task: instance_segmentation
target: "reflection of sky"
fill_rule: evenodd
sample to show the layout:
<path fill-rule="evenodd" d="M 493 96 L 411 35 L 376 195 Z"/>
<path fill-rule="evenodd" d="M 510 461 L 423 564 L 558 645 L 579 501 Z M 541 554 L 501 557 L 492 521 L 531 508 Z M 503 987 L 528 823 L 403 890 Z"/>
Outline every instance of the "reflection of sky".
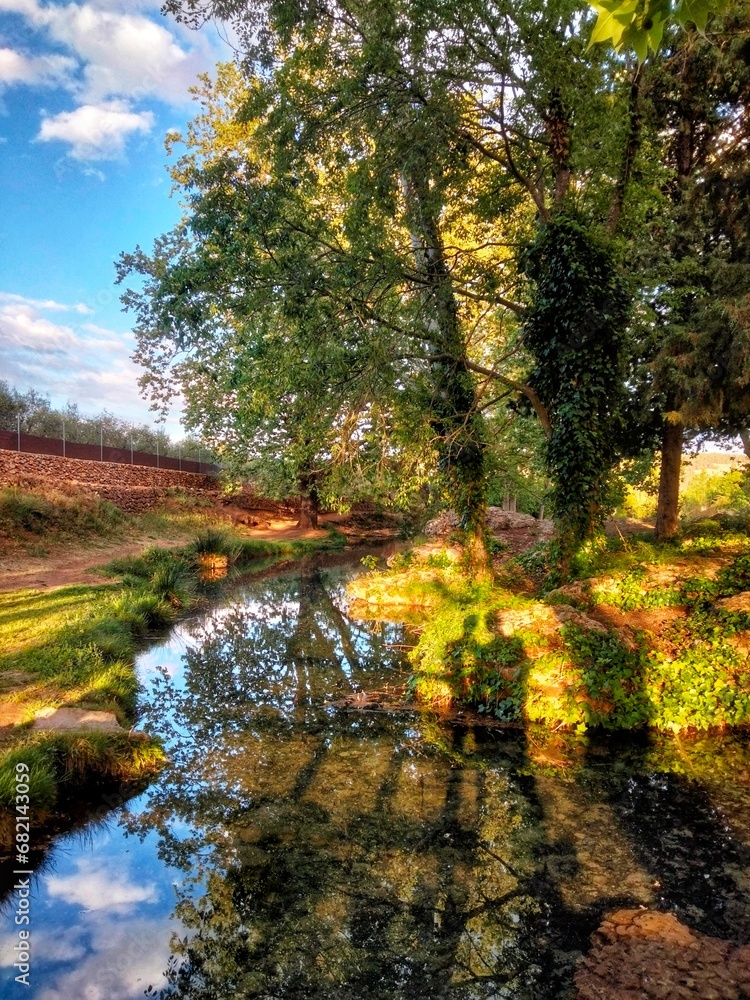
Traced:
<path fill-rule="evenodd" d="M 137 1000 L 152 985 L 157 991 L 165 985 L 163 974 L 170 957 L 169 941 L 173 932 L 184 936 L 187 930 L 171 916 L 176 901 L 173 884 L 181 884 L 185 875 L 158 858 L 159 835 L 151 831 L 143 840 L 126 834 L 118 822 L 122 811 L 112 812 L 106 825 L 60 839 L 48 855 L 44 871 L 35 880 L 31 910 L 31 990 L 15 983 L 13 945 L 19 941 L 14 923 L 15 900 L 9 900 L 0 925 L 0 997 L 20 995 L 39 1000 Z M 148 704 L 151 687 L 165 673 L 177 689 L 182 688 L 185 652 L 205 642 L 240 610 L 247 633 L 252 640 L 255 620 L 272 629 L 299 614 L 299 578 L 289 573 L 284 582 L 252 583 L 234 593 L 234 601 L 181 622 L 164 640 L 139 656 L 138 670 Z M 352 647 L 365 668 L 378 643 L 360 623 L 349 622 Z M 328 633 L 345 674 L 350 675 L 352 667 L 326 619 L 315 610 L 317 626 Z M 323 576 L 335 606 L 343 606 L 343 588 L 330 585 L 345 575 L 334 571 Z M 187 823 L 172 817 L 169 832 L 179 840 L 188 839 L 193 832 Z M 148 797 L 158 795 L 158 784 L 148 794 L 130 802 L 127 811 L 139 815 Z M 170 719 L 149 721 L 151 732 L 161 728 L 168 741 Z"/>
<path fill-rule="evenodd" d="M 14 983 L 13 948 L 18 939 L 11 912 L 0 935 L 0 965 L 7 988 L 0 992 L 4 996 L 21 995 L 37 1000 L 133 1000 L 141 998 L 150 984 L 158 989 L 164 985 L 163 975 L 169 956 L 169 942 L 172 932 L 185 933 L 178 921 L 170 919 L 175 900 L 171 882 L 180 875 L 157 858 L 157 836 L 149 833 L 142 843 L 126 836 L 124 830 L 113 822 L 84 838 L 75 834 L 61 840 L 51 853 L 49 865 L 35 882 L 31 905 L 31 989 Z"/>

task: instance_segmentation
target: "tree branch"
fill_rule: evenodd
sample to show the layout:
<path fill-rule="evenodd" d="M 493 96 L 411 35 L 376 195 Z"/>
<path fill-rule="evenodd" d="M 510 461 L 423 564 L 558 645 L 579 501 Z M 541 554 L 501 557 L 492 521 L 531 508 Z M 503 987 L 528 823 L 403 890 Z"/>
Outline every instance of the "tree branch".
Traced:
<path fill-rule="evenodd" d="M 539 398 L 536 392 L 529 386 L 511 379 L 492 369 L 488 369 L 484 367 L 467 360 L 465 364 L 468 369 L 484 376 L 495 379 L 526 396 L 531 403 L 539 419 L 546 437 L 550 438 L 552 431 L 552 426 L 548 411 Z"/>

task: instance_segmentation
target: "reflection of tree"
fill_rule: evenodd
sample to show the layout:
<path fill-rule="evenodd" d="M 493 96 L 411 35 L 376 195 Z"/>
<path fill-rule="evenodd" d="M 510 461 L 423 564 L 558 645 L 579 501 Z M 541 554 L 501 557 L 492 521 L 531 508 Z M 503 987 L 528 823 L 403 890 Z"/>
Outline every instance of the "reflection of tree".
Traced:
<path fill-rule="evenodd" d="M 518 841 L 519 818 L 529 813 L 528 802 L 504 772 L 453 768 L 449 760 L 424 754 L 405 720 L 335 714 L 325 703 L 358 686 L 377 684 L 396 661 L 384 643 L 342 615 L 319 573 L 312 568 L 297 578 L 279 577 L 265 582 L 242 604 L 209 620 L 195 646 L 186 652 L 183 686 L 161 679 L 151 711 L 154 720 L 169 718 L 168 743 L 172 765 L 154 789 L 144 813 L 130 822 L 134 832 L 159 828 L 161 857 L 186 871 L 176 910 L 189 935 L 175 940 L 168 974 L 173 995 L 199 1000 L 241 997 L 317 998 L 490 997 L 511 981 L 518 987 L 550 972 L 530 962 L 545 914 L 527 889 L 535 873 L 530 850 Z M 512 868 L 502 859 L 514 854 Z M 522 824 L 526 838 L 533 824 Z"/>
<path fill-rule="evenodd" d="M 341 614 L 325 577 L 309 566 L 301 575 L 271 578 L 247 591 L 244 603 L 214 615 L 185 656 L 184 679 L 158 683 L 150 726 L 166 730 L 172 764 L 153 789 L 144 812 L 129 823 L 136 833 L 158 828 L 162 858 L 186 872 L 175 909 L 188 934 L 173 940 L 166 995 L 192 1000 L 263 998 L 267 1000 L 416 1000 L 420 998 L 545 1000 L 566 995 L 575 961 L 607 909 L 654 902 L 653 881 L 667 876 L 666 906 L 683 886 L 672 878 L 661 848 L 691 826 L 677 799 L 694 812 L 700 796 L 684 782 L 656 780 L 647 747 L 605 746 L 580 757 L 578 766 L 531 776 L 524 737 L 519 733 L 487 736 L 396 716 L 339 714 L 325 704 L 360 686 L 375 687 L 397 662 L 384 643 Z M 711 840 L 716 820 L 703 807 L 701 843 Z M 427 752 L 420 736 L 436 725 L 432 742 L 445 752 Z M 716 900 L 727 887 L 718 879 Z M 697 867 L 680 860 L 694 876 Z"/>

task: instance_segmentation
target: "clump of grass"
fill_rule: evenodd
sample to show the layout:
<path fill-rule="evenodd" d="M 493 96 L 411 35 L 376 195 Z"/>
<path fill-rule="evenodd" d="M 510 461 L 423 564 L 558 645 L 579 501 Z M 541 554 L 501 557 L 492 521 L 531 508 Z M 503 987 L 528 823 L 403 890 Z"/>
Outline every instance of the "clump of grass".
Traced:
<path fill-rule="evenodd" d="M 149 592 L 159 599 L 177 609 L 186 608 L 192 604 L 196 593 L 196 586 L 194 578 L 190 573 L 188 566 L 179 559 L 156 567 L 149 578 L 148 585 Z"/>
<path fill-rule="evenodd" d="M 95 497 L 72 497 L 52 491 L 34 491 L 11 487 L 0 490 L 0 530 L 11 536 L 23 531 L 38 536 L 81 537 L 87 534 L 105 535 L 120 529 L 128 520 L 127 515 L 110 503 Z"/>
<path fill-rule="evenodd" d="M 185 549 L 185 553 L 199 558 L 203 556 L 225 556 L 231 560 L 238 555 L 238 542 L 230 535 L 228 531 L 213 527 L 209 527 L 198 534 L 195 538 Z"/>
<path fill-rule="evenodd" d="M 154 740 L 139 734 L 94 731 L 83 733 L 60 732 L 34 733 L 24 738 L 5 754 L 0 763 L 0 808 L 14 806 L 16 792 L 15 769 L 17 762 L 28 765 L 29 800 L 37 812 L 49 811 L 57 802 L 61 789 L 68 783 L 91 779 L 135 781 L 157 772 L 165 760 L 163 748 Z"/>

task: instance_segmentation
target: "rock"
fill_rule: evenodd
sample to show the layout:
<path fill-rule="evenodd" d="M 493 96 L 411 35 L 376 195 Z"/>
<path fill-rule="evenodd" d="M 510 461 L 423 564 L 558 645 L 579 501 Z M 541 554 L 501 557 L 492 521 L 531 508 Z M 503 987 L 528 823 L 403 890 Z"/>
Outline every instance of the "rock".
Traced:
<path fill-rule="evenodd" d="M 4 671 L 0 676 L 0 689 L 6 692 L 22 688 L 36 680 L 34 675 L 21 671 L 11 671 Z"/>
<path fill-rule="evenodd" d="M 424 529 L 424 533 L 429 537 L 440 537 L 448 534 L 458 527 L 459 520 L 456 514 L 452 511 L 444 511 L 437 517 L 427 522 Z"/>
<path fill-rule="evenodd" d="M 489 507 L 487 515 L 487 526 L 492 533 L 517 530 L 533 531 L 538 534 L 540 538 L 547 537 L 554 532 L 554 523 L 550 520 L 540 520 L 530 515 L 518 512 L 505 511 L 497 507 Z M 458 528 L 459 520 L 456 514 L 452 510 L 442 511 L 439 516 L 427 522 L 424 531 L 430 537 L 439 537 L 449 534 Z"/>
<path fill-rule="evenodd" d="M 723 598 L 716 601 L 716 606 L 727 611 L 734 612 L 750 612 L 750 591 L 746 591 L 727 598 Z"/>
<path fill-rule="evenodd" d="M 413 558 L 419 561 L 427 561 L 431 556 L 440 557 L 453 564 L 460 563 L 465 556 L 464 550 L 458 546 L 453 546 L 447 545 L 437 542 L 430 542 L 417 546 L 415 546 L 409 551 Z M 392 566 L 401 553 L 397 553 L 387 559 L 387 565 Z"/>
<path fill-rule="evenodd" d="M 606 626 L 578 610 L 569 605 L 561 604 L 553 605 L 553 610 L 560 624 L 573 624 L 585 630 L 606 633 L 610 631 Z"/>
<path fill-rule="evenodd" d="M 32 726 L 32 730 L 74 730 L 125 731 L 118 723 L 115 713 L 102 711 L 93 711 L 69 707 L 58 708 L 48 707 L 37 712 Z"/>

